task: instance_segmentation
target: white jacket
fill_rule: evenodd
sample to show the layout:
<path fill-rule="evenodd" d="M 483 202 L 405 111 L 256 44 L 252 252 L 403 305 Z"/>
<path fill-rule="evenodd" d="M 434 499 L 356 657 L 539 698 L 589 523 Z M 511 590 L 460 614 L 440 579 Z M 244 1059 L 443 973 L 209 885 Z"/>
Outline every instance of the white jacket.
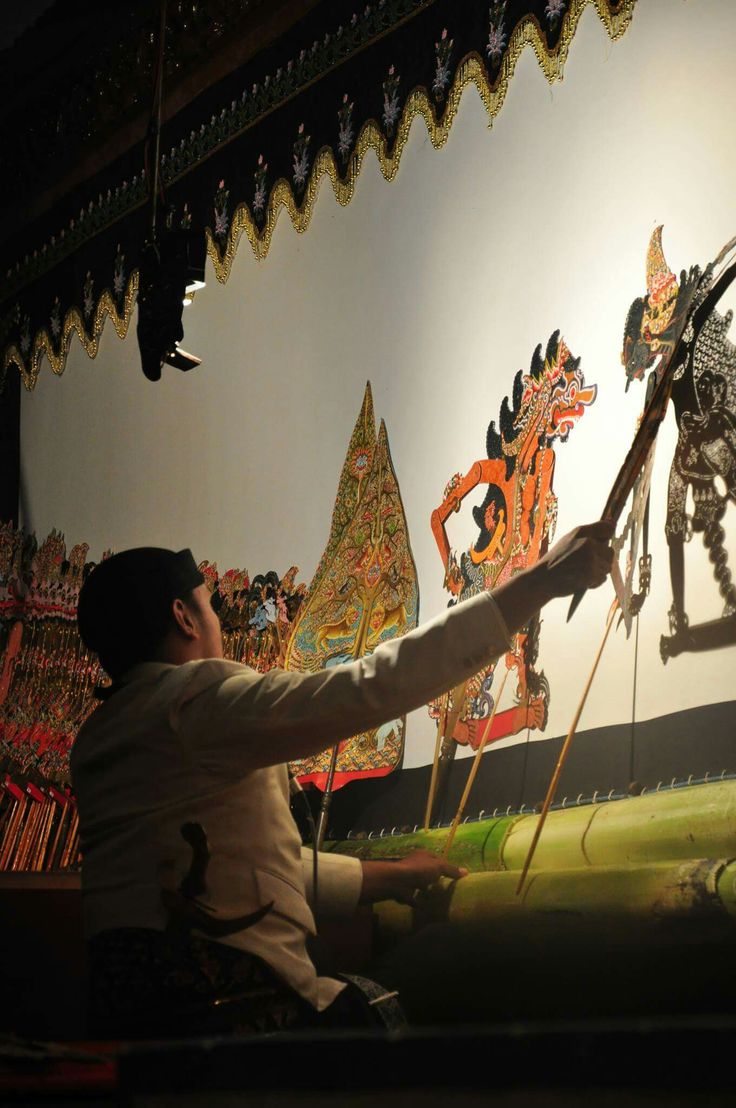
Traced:
<path fill-rule="evenodd" d="M 273 908 L 258 924 L 218 940 L 258 955 L 319 1011 L 329 1005 L 343 986 L 337 981 L 318 977 L 304 945 L 316 926 L 308 903 L 310 855 L 303 862 L 300 838 L 290 812 L 286 761 L 320 750 L 421 706 L 479 670 L 508 648 L 510 634 L 491 595 L 482 593 L 403 637 L 381 646 L 368 658 L 312 674 L 272 671 L 264 675 L 242 665 L 217 658 L 178 665 L 144 663 L 129 671 L 120 690 L 94 712 L 78 734 L 71 756 L 72 779 L 79 807 L 83 857 L 82 876 L 85 931 L 88 937 L 112 928 L 141 927 L 162 930 L 168 925 L 161 889 L 176 890 L 193 857 L 179 830 L 184 822 L 200 822 L 207 834 L 211 857 L 207 872 L 207 892 L 200 899 L 217 919 L 237 918 L 273 901 Z M 349 857 L 320 855 L 320 908 L 326 915 L 352 912 L 357 904 L 362 882 L 360 862 Z"/>

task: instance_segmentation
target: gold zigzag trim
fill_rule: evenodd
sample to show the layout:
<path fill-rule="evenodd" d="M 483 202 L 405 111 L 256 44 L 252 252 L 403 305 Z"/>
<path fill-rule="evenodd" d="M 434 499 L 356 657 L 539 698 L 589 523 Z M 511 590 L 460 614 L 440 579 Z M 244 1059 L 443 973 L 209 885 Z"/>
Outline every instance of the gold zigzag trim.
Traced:
<path fill-rule="evenodd" d="M 474 85 L 485 106 L 491 126 L 503 105 L 518 61 L 526 47 L 532 48 L 549 84 L 562 78 L 567 57 L 583 11 L 588 5 L 595 8 L 610 38 L 614 41 L 623 35 L 631 23 L 636 0 L 623 0 L 618 13 L 612 14 L 606 0 L 573 0 L 564 18 L 559 42 L 554 52 L 548 51 L 542 31 L 535 16 L 529 14 L 515 29 L 503 57 L 495 85 L 490 85 L 483 62 L 477 53 L 470 53 L 458 66 L 442 118 L 438 120 L 427 92 L 422 88 L 415 88 L 407 99 L 398 127 L 392 154 L 387 153 L 387 141 L 374 120 L 369 120 L 361 130 L 344 179 L 340 177 L 332 150 L 324 146 L 317 154 L 302 201 L 297 205 L 290 185 L 283 177 L 276 182 L 270 196 L 264 227 L 259 232 L 247 204 L 243 203 L 234 210 L 225 251 L 221 251 L 214 239 L 210 227 L 206 229 L 208 253 L 220 282 L 227 282 L 242 233 L 247 236 L 254 254 L 260 260 L 267 256 L 281 209 L 286 209 L 294 227 L 300 234 L 308 229 L 323 175 L 329 177 L 337 201 L 344 206 L 352 200 L 365 157 L 369 150 L 375 151 L 384 178 L 389 182 L 395 178 L 414 118 L 422 116 L 434 149 L 441 149 L 447 141 L 465 88 Z"/>
<path fill-rule="evenodd" d="M 27 365 L 17 345 L 10 346 L 6 351 L 4 361 L 5 371 L 13 363 L 19 366 L 24 385 L 29 392 L 35 388 L 43 356 L 47 357 L 52 370 L 57 375 L 61 375 L 65 367 L 72 334 L 76 333 L 84 349 L 90 358 L 96 358 L 99 348 L 99 342 L 108 314 L 119 337 L 124 340 L 128 331 L 138 292 L 138 270 L 133 270 L 130 275 L 125 293 L 122 315 L 118 313 L 112 294 L 107 289 L 103 293 L 94 313 L 91 337 L 87 332 L 81 314 L 77 308 L 71 309 L 64 318 L 59 355 L 55 353 L 52 341 L 46 329 L 41 330 L 35 337 Z"/>
<path fill-rule="evenodd" d="M 629 27 L 637 0 L 622 0 L 618 13 L 612 14 L 606 0 L 571 0 L 555 50 L 550 52 L 536 17 L 530 14 L 515 28 L 503 57 L 495 85 L 490 84 L 480 55 L 471 52 L 458 66 L 442 117 L 438 120 L 426 90 L 417 87 L 408 95 L 398 126 L 392 153 L 387 154 L 387 140 L 373 119 L 362 127 L 344 179 L 340 176 L 331 148 L 323 147 L 316 156 L 301 204 L 296 203 L 290 183 L 281 177 L 275 184 L 270 194 L 264 227 L 259 232 L 247 204 L 242 202 L 233 213 L 225 251 L 220 251 L 210 228 L 206 228 L 207 247 L 218 281 L 227 282 L 242 234 L 246 234 L 256 259 L 264 259 L 269 251 L 274 230 L 282 208 L 286 210 L 295 229 L 301 234 L 308 229 L 323 176 L 329 177 L 337 202 L 344 206 L 352 200 L 365 157 L 373 149 L 386 182 L 395 179 L 414 118 L 422 116 L 434 149 L 441 149 L 447 141 L 465 88 L 474 85 L 488 113 L 490 127 L 502 108 L 519 59 L 526 48 L 531 47 L 549 84 L 562 78 L 569 51 L 584 8 L 594 7 L 612 41 L 619 39 Z M 5 350 L 4 369 L 14 362 L 20 369 L 27 390 L 34 389 L 44 354 L 56 375 L 63 374 L 72 333 L 76 332 L 89 358 L 97 357 L 99 339 L 108 314 L 120 339 L 126 338 L 138 290 L 138 270 L 132 271 L 128 281 L 122 317 L 117 311 L 111 293 L 106 290 L 96 308 L 91 338 L 87 335 L 80 312 L 75 307 L 65 315 L 60 355 L 56 355 L 46 329 L 37 334 L 27 366 L 16 344 Z"/>

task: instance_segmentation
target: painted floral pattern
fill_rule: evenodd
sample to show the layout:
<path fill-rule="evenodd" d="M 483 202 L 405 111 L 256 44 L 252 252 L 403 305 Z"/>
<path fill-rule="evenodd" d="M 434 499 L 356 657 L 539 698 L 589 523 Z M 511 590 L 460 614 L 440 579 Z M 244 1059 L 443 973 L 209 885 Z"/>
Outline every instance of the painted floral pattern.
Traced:
<path fill-rule="evenodd" d="M 451 79 L 450 59 L 454 43 L 454 39 L 448 38 L 448 29 L 444 27 L 439 41 L 435 43 L 435 73 L 432 85 L 432 90 L 436 99 L 441 102 L 444 98 Z"/>
<path fill-rule="evenodd" d="M 360 446 L 352 454 L 349 465 L 350 473 L 360 482 L 369 471 L 372 462 L 373 452 L 369 447 L 364 446 Z"/>

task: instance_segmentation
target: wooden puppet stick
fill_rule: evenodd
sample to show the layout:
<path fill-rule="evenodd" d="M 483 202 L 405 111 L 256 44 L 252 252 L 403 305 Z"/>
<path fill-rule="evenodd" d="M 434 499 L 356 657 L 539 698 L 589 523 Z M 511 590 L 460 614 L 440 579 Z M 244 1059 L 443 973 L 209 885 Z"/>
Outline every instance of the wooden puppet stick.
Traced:
<path fill-rule="evenodd" d="M 474 759 L 472 767 L 446 842 L 443 851 L 443 857 L 447 858 L 463 814 L 480 765 L 481 757 L 490 734 L 492 726 L 504 689 L 509 672 L 506 667 L 504 673 L 498 693 L 495 699 L 492 711 L 486 723 L 481 740 Z"/>
<path fill-rule="evenodd" d="M 34 834 L 39 812 L 39 803 L 31 796 L 26 818 L 23 824 L 9 868 L 13 871 L 19 871 L 23 869 L 25 860 Z"/>
<path fill-rule="evenodd" d="M 526 857 L 515 894 L 520 894 L 533 858 L 568 755 L 582 713 L 616 614 L 619 609 L 618 599 L 615 598 L 610 608 L 603 637 L 585 687 L 553 773 L 530 847 Z"/>
<path fill-rule="evenodd" d="M 78 838 L 79 816 L 75 804 L 72 818 L 61 859 L 59 868 L 65 869 L 72 865 L 75 860 L 73 853 L 73 847 Z"/>
<path fill-rule="evenodd" d="M 424 831 L 428 831 L 436 794 L 440 753 L 442 744 L 446 737 L 452 735 L 459 718 L 465 706 L 468 680 L 466 680 L 447 693 L 444 713 L 442 717 L 442 725 L 438 723 L 438 727 L 432 773 L 425 817 Z M 452 696 L 453 708 L 450 712 L 449 705 Z"/>
<path fill-rule="evenodd" d="M 437 723 L 436 737 L 430 785 L 428 793 L 424 824 L 424 832 L 429 830 L 437 782 L 440 752 L 449 710 L 450 690 L 445 694 L 443 711 Z"/>
<path fill-rule="evenodd" d="M 55 805 L 52 798 L 49 795 L 45 800 L 45 813 L 42 826 L 33 859 L 31 867 L 34 871 L 39 871 L 43 869 L 43 862 L 47 852 L 48 847 L 55 814 Z"/>
<path fill-rule="evenodd" d="M 59 819 L 54 836 L 53 843 L 48 855 L 45 867 L 46 871 L 56 868 L 59 860 L 62 847 L 63 838 L 62 838 L 68 817 L 70 813 L 72 804 L 70 798 L 54 790 L 54 796 L 55 802 L 59 808 Z"/>
<path fill-rule="evenodd" d="M 27 799 L 22 793 L 17 796 L 14 787 L 13 798 L 13 804 L 0 846 L 0 870 L 4 871 L 8 868 L 18 831 L 27 803 Z"/>

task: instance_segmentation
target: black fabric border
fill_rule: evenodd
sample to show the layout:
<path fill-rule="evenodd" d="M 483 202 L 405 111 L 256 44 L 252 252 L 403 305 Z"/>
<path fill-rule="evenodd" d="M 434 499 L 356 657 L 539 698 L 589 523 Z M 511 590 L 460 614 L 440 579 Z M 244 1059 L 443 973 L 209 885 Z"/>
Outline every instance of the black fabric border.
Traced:
<path fill-rule="evenodd" d="M 348 173 L 350 150 L 343 157 L 338 148 L 338 113 L 346 93 L 354 107 L 352 146 L 369 119 L 377 123 L 385 139 L 387 156 L 391 155 L 397 128 L 385 119 L 385 86 L 393 66 L 400 114 L 412 90 L 424 88 L 440 121 L 460 65 L 471 55 L 482 61 L 490 88 L 498 83 L 515 30 L 531 20 L 539 35 L 540 48 L 553 58 L 565 40 L 567 21 L 580 10 L 580 0 L 493 0 L 416 0 L 381 0 L 357 9 L 352 0 L 325 0 L 279 41 L 199 97 L 164 128 L 161 147 L 168 202 L 180 218 L 185 210 L 194 236 L 203 236 L 210 227 L 217 245 L 224 248 L 232 214 L 241 203 L 253 205 L 258 157 L 268 164 L 267 195 L 281 179 L 290 183 L 297 209 L 306 195 L 306 184 L 294 179 L 294 157 L 299 135 L 309 136 L 309 170 L 319 150 L 330 148 L 343 179 Z M 2 365 L 15 364 L 31 384 L 30 355 L 37 337 L 46 331 L 56 371 L 60 371 L 72 333 L 64 322 L 74 313 L 87 346 L 95 340 L 95 312 L 106 296 L 122 320 L 130 306 L 130 282 L 146 232 L 147 183 L 142 173 L 143 149 L 140 144 L 7 245 L 0 263 L 5 288 L 0 297 L 0 342 L 5 350 Z M 452 46 L 442 87 L 436 87 L 438 47 L 445 29 Z M 634 0 L 586 0 L 612 19 L 631 7 Z M 503 20 L 504 53 L 489 50 L 489 26 Z M 226 227 L 216 219 L 215 205 L 222 207 L 222 180 L 226 193 Z M 261 231 L 266 217 L 254 211 L 255 226 Z"/>

